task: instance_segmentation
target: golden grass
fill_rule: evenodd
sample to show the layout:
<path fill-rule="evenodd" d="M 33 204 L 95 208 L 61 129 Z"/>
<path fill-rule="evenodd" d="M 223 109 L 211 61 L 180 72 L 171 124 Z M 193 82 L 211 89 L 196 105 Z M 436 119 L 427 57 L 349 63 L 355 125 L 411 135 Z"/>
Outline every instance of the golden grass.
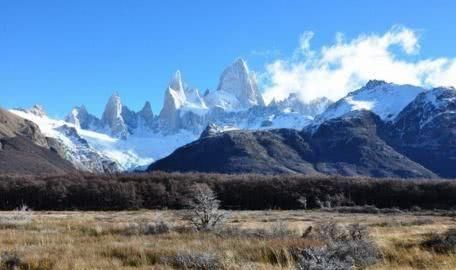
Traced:
<path fill-rule="evenodd" d="M 131 212 L 33 212 L 31 220 L 24 224 L 1 226 L 2 217 L 13 214 L 9 212 L 0 212 L 0 252 L 16 252 L 22 261 L 21 269 L 34 270 L 60 269 L 64 270 L 107 269 L 113 270 L 124 269 L 173 269 L 162 259 L 184 251 L 199 252 L 210 252 L 221 258 L 224 269 L 294 269 L 294 263 L 289 251 L 293 248 L 300 248 L 319 244 L 312 240 L 300 239 L 298 235 L 310 225 L 320 222 L 331 220 L 346 224 L 358 222 L 369 226 L 371 235 L 381 249 L 383 260 L 369 269 L 440 269 L 444 270 L 456 269 L 456 255 L 440 254 L 422 248 L 419 244 L 427 233 L 442 232 L 456 224 L 454 218 L 442 217 L 418 217 L 411 215 L 392 216 L 384 215 L 350 214 L 341 214 L 318 212 L 290 211 L 254 211 L 232 212 L 225 226 L 244 229 L 269 229 L 279 222 L 285 222 L 298 234 L 293 237 L 261 238 L 232 236 L 228 237 L 211 233 L 199 233 L 191 232 L 179 233 L 174 230 L 167 234 L 155 235 L 129 234 L 123 233 L 132 223 L 153 222 L 159 218 L 176 226 L 186 225 L 181 211 L 133 211 Z M 431 220 L 432 222 L 416 222 L 421 220 Z"/>

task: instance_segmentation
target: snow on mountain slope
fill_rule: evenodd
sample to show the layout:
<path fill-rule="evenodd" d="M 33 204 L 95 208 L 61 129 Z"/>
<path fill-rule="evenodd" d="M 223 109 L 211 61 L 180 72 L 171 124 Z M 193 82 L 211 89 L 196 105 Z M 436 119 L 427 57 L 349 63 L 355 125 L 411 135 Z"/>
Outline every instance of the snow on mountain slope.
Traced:
<path fill-rule="evenodd" d="M 139 166 L 144 166 L 151 163 L 154 159 L 146 153 L 137 154 L 136 150 L 144 148 L 146 142 L 142 141 L 129 140 L 129 144 L 126 144 L 124 140 L 112 137 L 108 135 L 92 131 L 81 129 L 73 124 L 61 120 L 57 120 L 50 118 L 44 114 L 37 114 L 30 110 L 23 110 L 15 109 L 9 111 L 23 118 L 31 121 L 37 124 L 45 136 L 57 140 L 63 149 L 61 149 L 65 158 L 71 162 L 79 169 L 94 172 L 119 171 L 132 170 Z M 152 143 L 156 142 L 152 140 Z"/>
<path fill-rule="evenodd" d="M 351 111 L 360 110 L 369 110 L 380 116 L 381 119 L 385 121 L 391 121 L 412 101 L 421 93 L 425 91 L 424 88 L 407 85 L 400 85 L 373 80 L 368 82 L 364 87 L 356 91 L 352 92 L 345 97 L 330 106 L 324 113 L 317 117 L 316 124 L 321 123 L 327 120 L 339 117 Z"/>

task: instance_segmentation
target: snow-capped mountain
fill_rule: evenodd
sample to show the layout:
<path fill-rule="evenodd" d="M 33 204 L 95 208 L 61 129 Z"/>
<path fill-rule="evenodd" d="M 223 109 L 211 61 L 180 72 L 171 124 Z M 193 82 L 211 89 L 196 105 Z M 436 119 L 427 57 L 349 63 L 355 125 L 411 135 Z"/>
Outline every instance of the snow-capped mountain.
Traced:
<path fill-rule="evenodd" d="M 391 125 L 390 134 L 392 145 L 394 145 L 413 159 L 442 176 L 452 178 L 456 177 L 456 173 L 454 169 L 456 164 L 456 90 L 453 88 L 435 88 L 421 94 L 400 113 Z"/>
<path fill-rule="evenodd" d="M 101 118 L 89 113 L 84 105 L 73 108 L 64 120 L 51 119 L 38 107 L 27 110 L 12 110 L 13 113 L 37 123 L 47 137 L 54 138 L 62 156 L 73 163 L 77 168 L 97 172 L 133 170 L 146 165 L 170 154 L 179 147 L 197 139 L 209 124 L 218 132 L 237 129 L 255 130 L 260 129 L 287 128 L 301 129 L 312 121 L 315 116 L 323 112 L 330 104 L 329 100 L 321 99 L 306 103 L 299 100 L 295 94 L 285 100 L 265 105 L 254 78 L 243 59 L 239 59 L 223 71 L 217 90 L 208 91 L 202 96 L 198 89 L 184 83 L 180 70 L 174 74 L 165 90 L 164 106 L 158 115 L 154 114 L 148 101 L 138 113 L 123 104 L 120 96 L 115 92 L 109 99 Z"/>
<path fill-rule="evenodd" d="M 303 102 L 297 94 L 292 94 L 286 99 L 265 105 L 254 77 L 249 70 L 245 61 L 240 58 L 223 71 L 216 91 L 206 90 L 202 96 L 198 89 L 186 84 L 180 71 L 175 72 L 164 91 L 165 95 L 162 109 L 158 115 L 154 114 L 150 103 L 146 102 L 141 110 L 135 111 L 123 104 L 120 96 L 116 93 L 110 97 L 100 118 L 90 113 L 84 105 L 73 108 L 64 120 L 50 119 L 41 107 L 35 107 L 29 110 L 10 110 L 16 114 L 34 122 L 41 128 L 45 136 L 56 139 L 55 143 L 60 146 L 62 156 L 73 163 L 77 168 L 97 172 L 133 170 L 169 155 L 176 149 L 199 138 L 203 131 L 209 134 L 237 129 L 248 130 L 266 130 L 280 128 L 302 129 L 306 127 L 317 128 L 321 123 L 341 116 L 351 111 L 366 109 L 376 114 L 385 122 L 393 122 L 403 109 L 422 93 L 427 92 L 424 88 L 407 85 L 399 85 L 378 81 L 370 81 L 363 87 L 349 94 L 335 103 L 325 98 L 321 98 L 310 102 Z"/>
<path fill-rule="evenodd" d="M 111 137 L 105 134 L 83 129 L 75 124 L 60 120 L 49 118 L 39 106 L 35 106 L 30 110 L 18 109 L 14 109 L 9 111 L 38 125 L 42 133 L 48 138 L 52 138 L 53 146 L 58 151 L 61 156 L 69 161 L 77 168 L 81 170 L 93 172 L 116 172 L 135 169 L 138 166 L 143 166 L 153 161 L 153 159 L 143 156 L 138 155 L 134 151 L 130 151 L 129 145 L 125 145 L 123 140 Z"/>
<path fill-rule="evenodd" d="M 421 93 L 425 91 L 424 88 L 408 85 L 399 85 L 376 80 L 370 80 L 365 86 L 360 89 L 350 93 L 345 97 L 331 105 L 324 113 L 317 117 L 316 124 L 321 123 L 330 119 L 339 117 L 351 111 L 360 110 L 368 110 L 373 112 L 379 116 L 383 121 L 391 121 L 412 101 Z"/>
<path fill-rule="evenodd" d="M 258 90 L 257 84 L 254 75 L 249 70 L 246 63 L 243 59 L 238 59 L 230 66 L 224 70 L 221 76 L 217 90 L 208 94 L 205 98 L 207 103 L 211 107 L 219 107 L 226 111 L 233 111 L 246 110 L 253 106 L 265 106 L 264 101 Z"/>

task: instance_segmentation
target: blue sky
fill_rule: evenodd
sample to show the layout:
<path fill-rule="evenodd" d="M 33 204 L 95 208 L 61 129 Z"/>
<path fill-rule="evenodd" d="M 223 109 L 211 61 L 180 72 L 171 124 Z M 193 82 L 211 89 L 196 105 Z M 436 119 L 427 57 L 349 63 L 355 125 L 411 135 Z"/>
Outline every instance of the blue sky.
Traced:
<path fill-rule="evenodd" d="M 312 47 L 317 48 L 334 42 L 336 33 L 342 32 L 348 40 L 363 34 L 385 33 L 395 25 L 402 25 L 418 32 L 420 53 L 408 55 L 411 60 L 441 57 L 452 58 L 456 56 L 456 30 L 454 19 L 455 1 L 359 1 L 355 0 L 307 1 L 300 0 L 276 1 L 243 1 L 239 0 L 223 1 L 174 0 L 166 1 L 95 1 L 91 0 L 65 1 L 0 0 L 0 107 L 27 107 L 37 103 L 42 104 L 51 116 L 62 117 L 75 105 L 85 104 L 91 112 L 99 115 L 112 92 L 119 91 L 124 103 L 133 109 L 140 109 L 146 100 L 151 101 L 154 111 L 158 112 L 162 107 L 164 89 L 175 70 L 181 69 L 185 82 L 202 90 L 216 88 L 219 76 L 223 69 L 237 57 L 245 57 L 251 69 L 260 73 L 265 72 L 267 65 L 279 59 L 289 59 L 298 48 L 300 35 L 307 31 L 313 31 Z"/>

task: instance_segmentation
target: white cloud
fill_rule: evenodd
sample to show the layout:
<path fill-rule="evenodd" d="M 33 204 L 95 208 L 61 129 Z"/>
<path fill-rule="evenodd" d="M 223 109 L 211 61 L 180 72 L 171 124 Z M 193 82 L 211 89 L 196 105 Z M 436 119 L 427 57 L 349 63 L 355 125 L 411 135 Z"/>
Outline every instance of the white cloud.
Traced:
<path fill-rule="evenodd" d="M 395 26 L 382 35 L 374 34 L 362 35 L 350 41 L 346 41 L 343 34 L 337 32 L 335 43 L 329 46 L 324 46 L 315 52 L 311 47 L 312 32 L 305 32 L 300 38 L 300 43 L 298 48 L 291 59 L 278 59 L 266 66 L 266 72 L 262 75 L 265 92 L 264 97 L 267 103 L 274 98 L 278 100 L 284 99 L 291 93 L 298 93 L 301 98 L 307 101 L 324 96 L 334 100 L 341 98 L 351 91 L 358 89 L 369 80 L 374 79 L 383 80 L 400 84 L 410 84 L 428 87 L 437 86 L 456 86 L 456 59 L 444 58 L 415 60 L 419 57 L 420 46 L 418 32 L 405 27 Z"/>

